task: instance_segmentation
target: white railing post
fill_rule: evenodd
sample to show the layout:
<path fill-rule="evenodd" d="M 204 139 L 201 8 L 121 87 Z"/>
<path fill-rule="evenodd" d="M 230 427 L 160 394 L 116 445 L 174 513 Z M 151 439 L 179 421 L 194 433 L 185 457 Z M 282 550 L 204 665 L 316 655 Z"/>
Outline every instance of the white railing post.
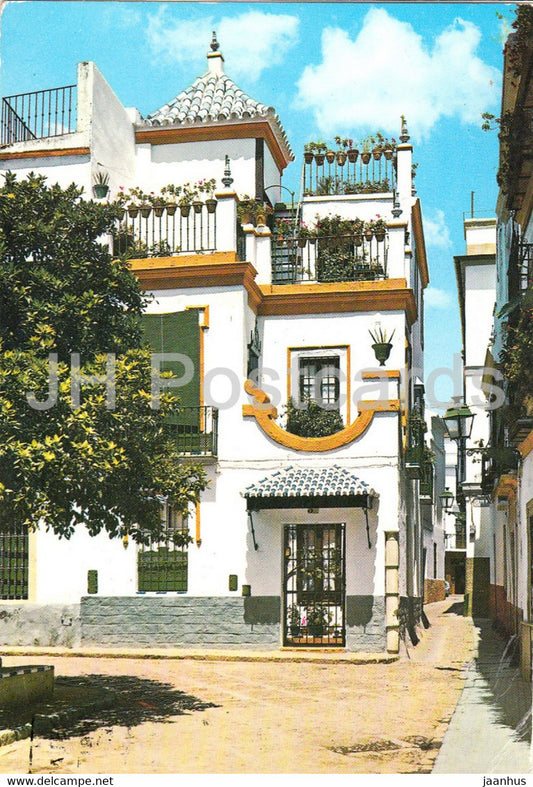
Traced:
<path fill-rule="evenodd" d="M 221 192 L 216 193 L 215 197 L 218 201 L 216 212 L 216 233 L 215 246 L 217 251 L 237 251 L 237 205 L 238 199 L 237 195 L 234 191 L 226 190 Z"/>

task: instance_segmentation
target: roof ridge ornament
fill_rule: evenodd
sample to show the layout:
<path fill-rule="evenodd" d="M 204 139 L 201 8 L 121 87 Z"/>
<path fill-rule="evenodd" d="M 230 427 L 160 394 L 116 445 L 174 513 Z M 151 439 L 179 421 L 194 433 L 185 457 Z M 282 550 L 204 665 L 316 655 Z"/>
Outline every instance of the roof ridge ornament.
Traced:
<path fill-rule="evenodd" d="M 214 29 L 212 32 L 212 38 L 211 42 L 210 47 L 213 52 L 217 52 L 218 49 L 219 51 L 220 46 L 217 39 L 216 32 Z"/>
<path fill-rule="evenodd" d="M 401 133 L 399 137 L 400 141 L 404 143 L 408 142 L 410 138 L 409 132 L 408 131 L 406 119 L 404 115 L 401 115 Z"/>

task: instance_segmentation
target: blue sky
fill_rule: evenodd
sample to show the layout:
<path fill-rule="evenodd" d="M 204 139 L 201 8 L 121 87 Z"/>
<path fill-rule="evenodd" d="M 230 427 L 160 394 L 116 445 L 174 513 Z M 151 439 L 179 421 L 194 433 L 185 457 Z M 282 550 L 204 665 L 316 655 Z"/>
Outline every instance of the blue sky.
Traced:
<path fill-rule="evenodd" d="M 125 106 L 136 106 L 144 115 L 160 107 L 205 71 L 205 57 L 212 29 L 217 29 L 227 73 L 252 97 L 276 108 L 297 158 L 284 175 L 285 186 L 298 190 L 303 144 L 312 139 L 332 140 L 336 133 L 356 139 L 379 129 L 390 136 L 399 136 L 399 114 L 406 114 L 414 146 L 414 160 L 418 162 L 417 189 L 422 203 L 431 280 L 426 309 L 426 370 L 452 365 L 452 355 L 460 350 L 460 329 L 452 255 L 464 253 L 463 212 L 470 209 L 470 191 L 475 191 L 475 210 L 491 216 L 496 204 L 497 133 L 480 131 L 482 111 L 500 112 L 502 48 L 512 16 L 512 6 L 495 4 L 264 3 L 42 2 L 9 2 L 2 12 L 1 79 L 2 96 L 75 83 L 77 61 L 93 60 Z"/>

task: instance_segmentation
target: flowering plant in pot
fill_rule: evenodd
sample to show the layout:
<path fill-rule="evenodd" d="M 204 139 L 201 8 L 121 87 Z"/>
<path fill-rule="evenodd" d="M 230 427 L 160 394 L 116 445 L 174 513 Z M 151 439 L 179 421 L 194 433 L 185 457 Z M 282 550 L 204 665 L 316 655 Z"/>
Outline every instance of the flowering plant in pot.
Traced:
<path fill-rule="evenodd" d="M 299 226 L 297 232 L 297 241 L 299 247 L 304 248 L 310 236 L 310 229 L 305 222 L 302 221 Z"/>
<path fill-rule="evenodd" d="M 161 189 L 161 193 L 165 199 L 167 214 L 172 216 L 176 213 L 177 207 L 177 201 L 181 193 L 182 187 L 174 184 L 168 184 Z"/>
<path fill-rule="evenodd" d="M 380 327 L 376 327 L 374 332 L 369 329 L 369 333 L 374 343 L 372 345 L 376 358 L 379 362 L 380 366 L 384 366 L 386 361 L 389 358 L 392 347 L 392 341 L 395 331 L 393 330 L 391 335 L 387 337 L 387 332 Z"/>
<path fill-rule="evenodd" d="M 214 213 L 216 209 L 217 201 L 214 197 L 214 193 L 216 186 L 216 181 L 215 177 L 208 180 L 206 179 L 199 181 L 198 185 L 200 193 L 204 193 L 207 195 L 205 202 L 208 213 Z"/>
<path fill-rule="evenodd" d="M 378 215 L 373 222 L 373 230 L 377 241 L 380 242 L 384 241 L 386 233 L 387 227 L 386 221 Z"/>
<path fill-rule="evenodd" d="M 307 619 L 307 625 L 309 633 L 312 637 L 320 637 L 324 635 L 324 630 L 328 625 L 331 619 L 331 614 L 327 612 L 325 608 L 321 606 L 316 606 L 308 610 Z"/>
<path fill-rule="evenodd" d="M 258 201 L 252 198 L 248 195 L 244 194 L 237 204 L 237 215 L 241 224 L 251 224 L 255 218 L 259 205 Z"/>
<path fill-rule="evenodd" d="M 290 631 L 292 637 L 296 637 L 300 635 L 301 629 L 301 623 L 300 612 L 296 604 L 291 604 L 288 610 L 288 620 Z"/>
<path fill-rule="evenodd" d="M 290 219 L 284 218 L 276 218 L 274 225 L 274 236 L 279 243 L 286 243 L 288 240 L 293 238 L 294 232 L 294 224 Z"/>
<path fill-rule="evenodd" d="M 304 162 L 307 164 L 311 164 L 314 159 L 314 155 L 316 147 L 316 142 L 309 142 L 304 145 Z"/>
<path fill-rule="evenodd" d="M 165 208 L 166 204 L 166 199 L 160 194 L 156 195 L 152 191 L 149 196 L 149 200 L 154 210 L 156 217 L 161 217 Z"/>
<path fill-rule="evenodd" d="M 322 166 L 324 163 L 325 155 L 328 148 L 326 143 L 320 140 L 315 144 L 315 160 L 317 165 Z"/>
<path fill-rule="evenodd" d="M 181 189 L 181 194 L 178 200 L 178 204 L 180 208 L 181 215 L 186 218 L 190 213 L 191 205 L 198 200 L 199 192 L 196 184 L 192 185 L 190 182 L 186 182 Z"/>
<path fill-rule="evenodd" d="M 341 168 L 345 164 L 347 156 L 347 150 L 352 148 L 353 141 L 352 139 L 344 138 L 342 140 L 340 136 L 335 136 L 335 141 L 337 145 L 338 149 L 336 155 L 337 162 Z"/>

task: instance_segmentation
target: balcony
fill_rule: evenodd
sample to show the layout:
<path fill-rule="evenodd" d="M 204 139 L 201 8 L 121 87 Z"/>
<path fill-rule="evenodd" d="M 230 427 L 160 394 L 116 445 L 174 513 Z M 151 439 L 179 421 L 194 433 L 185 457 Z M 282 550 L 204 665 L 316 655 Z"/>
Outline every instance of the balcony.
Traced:
<path fill-rule="evenodd" d="M 303 192 L 304 196 L 322 196 L 368 194 L 392 192 L 396 187 L 395 158 L 395 142 L 390 142 L 379 135 L 377 139 L 371 137 L 359 144 L 362 150 L 348 146 L 353 140 L 343 140 L 342 145 L 337 137 L 338 151 L 327 149 L 326 144 L 308 143 L 304 153 Z"/>
<path fill-rule="evenodd" d="M 178 255 L 182 253 L 204 253 L 217 251 L 217 234 L 216 211 L 217 201 L 197 202 L 186 210 L 174 204 L 161 207 L 143 206 L 131 206 L 126 209 L 121 209 L 122 216 L 113 235 L 113 252 L 114 256 L 132 259 Z"/>
<path fill-rule="evenodd" d="M 316 282 L 345 282 L 383 279 L 387 277 L 387 243 L 374 240 L 355 239 L 349 236 L 322 236 L 311 241 L 299 241 L 294 238 L 273 238 L 272 249 L 272 283 L 277 284 L 290 284 L 307 281 Z"/>
<path fill-rule="evenodd" d="M 197 407 L 181 407 L 176 423 L 168 424 L 171 434 L 175 439 L 180 452 L 185 456 L 203 458 L 216 458 L 218 454 L 218 409 L 210 406 L 201 406 Z"/>
<path fill-rule="evenodd" d="M 533 243 L 526 243 L 521 241 L 518 246 L 518 264 L 520 280 L 520 289 L 522 293 L 525 293 L 527 289 L 533 285 Z"/>
<path fill-rule="evenodd" d="M 491 494 L 497 481 L 503 474 L 516 471 L 518 467 L 518 461 L 519 455 L 516 449 L 510 446 L 504 446 L 502 447 L 488 447 L 482 457 L 482 473 L 481 490 L 483 494 Z"/>
<path fill-rule="evenodd" d="M 71 85 L 52 89 L 3 97 L 0 124 L 0 145 L 4 146 L 19 142 L 59 136 L 76 132 L 76 105 L 77 85 Z"/>

